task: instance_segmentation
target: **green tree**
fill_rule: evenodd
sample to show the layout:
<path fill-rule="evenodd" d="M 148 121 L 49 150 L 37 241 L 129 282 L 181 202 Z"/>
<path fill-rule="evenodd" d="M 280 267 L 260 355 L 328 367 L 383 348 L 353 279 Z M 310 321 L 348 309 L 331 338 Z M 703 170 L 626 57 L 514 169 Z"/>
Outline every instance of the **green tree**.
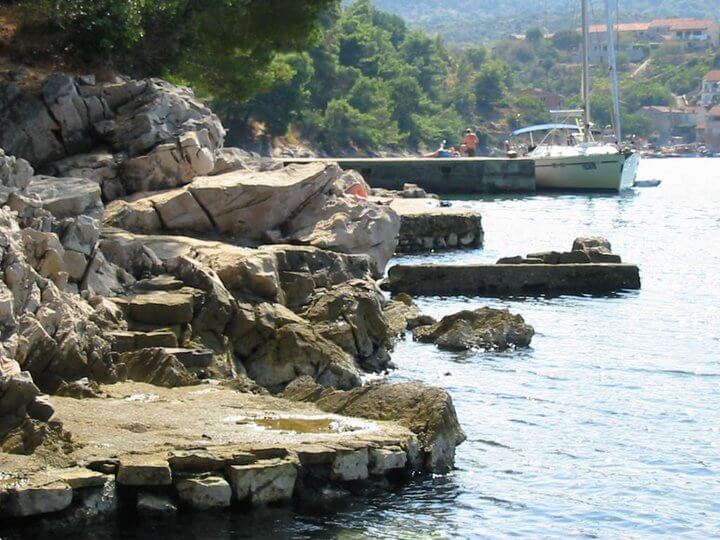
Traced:
<path fill-rule="evenodd" d="M 538 44 L 542 41 L 544 37 L 544 33 L 539 27 L 534 27 L 527 30 L 525 34 L 526 41 L 534 45 Z"/>
<path fill-rule="evenodd" d="M 474 90 L 478 109 L 486 109 L 491 108 L 505 96 L 508 88 L 509 76 L 509 72 L 507 64 L 499 60 L 493 60 L 484 64 L 477 74 L 474 85 Z"/>
<path fill-rule="evenodd" d="M 260 92 L 269 90 L 276 81 L 286 81 L 293 71 L 281 62 L 274 62 L 277 54 L 305 50 L 320 38 L 318 25 L 319 15 L 337 4 L 337 0 L 169 0 L 28 0 L 27 6 L 41 6 L 46 18 L 25 23 L 31 25 L 49 25 L 62 29 L 65 42 L 61 45 L 65 51 L 95 62 L 105 61 L 115 63 L 131 74 L 172 76 L 214 96 L 243 100 Z"/>
<path fill-rule="evenodd" d="M 581 36 L 577 31 L 571 30 L 561 30 L 556 32 L 551 39 L 552 44 L 556 49 L 567 52 L 572 52 L 577 50 L 582 40 Z"/>

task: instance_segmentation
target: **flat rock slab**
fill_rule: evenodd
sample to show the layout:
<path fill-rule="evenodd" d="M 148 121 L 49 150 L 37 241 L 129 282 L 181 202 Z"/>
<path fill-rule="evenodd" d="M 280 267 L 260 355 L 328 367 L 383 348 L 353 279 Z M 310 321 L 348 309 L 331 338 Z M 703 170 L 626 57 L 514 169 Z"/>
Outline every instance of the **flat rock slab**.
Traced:
<path fill-rule="evenodd" d="M 100 204 L 101 198 L 100 185 L 90 180 L 79 178 L 59 178 L 44 176 L 36 176 L 31 179 L 27 189 L 28 194 L 36 194 L 40 197 L 43 207 L 59 218 L 71 217 L 82 214 L 88 209 Z"/>
<path fill-rule="evenodd" d="M 229 466 L 226 472 L 232 485 L 233 493 L 238 501 L 250 500 L 253 505 L 262 505 L 274 502 L 286 501 L 291 499 L 297 478 L 297 467 L 295 463 L 285 460 L 273 459 L 275 460 L 263 460 L 249 465 Z"/>
<path fill-rule="evenodd" d="M 193 296 L 189 294 L 169 292 L 161 292 L 135 296 L 129 302 L 129 312 L 130 318 L 138 322 L 157 325 L 169 325 L 192 322 L 193 317 Z"/>
<path fill-rule="evenodd" d="M 55 512 L 65 509 L 71 504 L 73 491 L 68 483 L 60 480 L 48 478 L 35 478 L 26 483 L 6 488 L 0 484 L 0 499 L 2 503 L 0 507 L 0 516 L 13 517 L 24 517 Z"/>
<path fill-rule="evenodd" d="M 155 486 L 172 485 L 172 480 L 171 469 L 167 460 L 158 456 L 151 456 L 142 455 L 138 456 L 131 456 L 121 459 L 117 474 L 117 481 L 121 484 L 131 486 Z"/>
<path fill-rule="evenodd" d="M 73 434 L 75 449 L 70 454 L 53 456 L 53 474 L 58 474 L 57 469 L 76 467 L 76 463 L 100 464 L 120 462 L 117 481 L 150 485 L 150 480 L 140 477 L 148 466 L 155 481 L 169 482 L 169 468 L 174 473 L 195 474 L 222 470 L 226 465 L 243 465 L 279 457 L 287 460 L 298 449 L 305 449 L 307 461 L 328 462 L 335 458 L 332 449 L 353 444 L 368 447 L 379 437 L 388 446 L 401 446 L 414 435 L 409 430 L 394 422 L 353 419 L 354 430 L 332 432 L 322 431 L 293 431 L 285 429 L 259 429 L 251 420 L 261 417 L 286 417 L 291 416 L 341 418 L 321 410 L 316 405 L 267 396 L 241 393 L 217 384 L 205 384 L 189 387 L 167 388 L 129 381 L 101 387 L 103 397 L 87 399 L 53 396 L 53 404 L 66 429 Z M 3 454 L 1 469 L 16 471 L 28 474 L 47 469 L 46 455 L 36 453 L 32 456 Z M 103 472 L 112 472 L 114 467 L 103 467 Z"/>
<path fill-rule="evenodd" d="M 383 286 L 394 293 L 403 292 L 414 295 L 471 295 L 495 297 L 516 295 L 523 296 L 570 294 L 603 294 L 624 290 L 639 289 L 641 285 L 638 266 L 629 264 L 591 263 L 587 264 L 489 264 L 467 265 L 397 265 L 389 269 L 387 282 Z"/>
<path fill-rule="evenodd" d="M 222 476 L 209 476 L 205 477 L 187 478 L 178 480 L 175 484 L 180 501 L 185 505 L 193 509 L 202 510 L 214 508 L 225 508 L 230 506 L 232 494 L 230 485 Z"/>
<path fill-rule="evenodd" d="M 110 477 L 107 475 L 96 471 L 81 467 L 61 470 L 56 473 L 59 478 L 66 483 L 73 489 L 80 489 L 90 487 L 99 487 L 104 486 Z"/>

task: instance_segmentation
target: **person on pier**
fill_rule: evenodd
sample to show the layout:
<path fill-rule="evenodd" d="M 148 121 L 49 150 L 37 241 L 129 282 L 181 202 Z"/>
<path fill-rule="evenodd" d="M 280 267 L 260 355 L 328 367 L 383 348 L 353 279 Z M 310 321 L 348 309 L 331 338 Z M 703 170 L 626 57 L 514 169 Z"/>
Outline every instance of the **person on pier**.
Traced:
<path fill-rule="evenodd" d="M 476 149 L 479 144 L 479 139 L 475 133 L 469 128 L 467 128 L 464 140 L 464 144 L 467 157 L 476 157 Z"/>

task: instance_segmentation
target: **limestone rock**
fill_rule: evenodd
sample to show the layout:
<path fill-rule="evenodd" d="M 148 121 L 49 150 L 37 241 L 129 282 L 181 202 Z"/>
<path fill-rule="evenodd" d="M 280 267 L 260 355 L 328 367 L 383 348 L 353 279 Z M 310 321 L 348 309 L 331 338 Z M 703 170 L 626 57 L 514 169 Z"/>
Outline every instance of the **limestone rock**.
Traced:
<path fill-rule="evenodd" d="M 214 271 L 228 291 L 232 292 L 234 296 L 255 302 L 262 301 L 281 303 L 292 308 L 299 308 L 308 302 L 316 289 L 328 288 L 352 279 L 370 280 L 372 268 L 369 257 L 360 255 L 349 255 L 323 250 L 309 246 L 269 245 L 256 249 L 244 248 L 220 242 L 201 240 L 182 236 L 133 234 L 115 229 L 106 229 L 99 247 L 108 259 L 135 275 L 142 271 L 156 270 L 157 266 L 166 264 L 173 268 L 173 261 L 179 257 L 186 257 L 192 259 Z"/>
<path fill-rule="evenodd" d="M 397 446 L 393 448 L 373 448 L 369 450 L 370 473 L 374 475 L 384 475 L 391 471 L 401 470 L 405 468 L 407 461 L 407 453 Z"/>
<path fill-rule="evenodd" d="M 126 285 L 131 285 L 134 280 L 131 276 L 106 259 L 101 251 L 96 251 L 86 267 L 86 270 L 80 283 L 80 289 L 92 291 L 95 294 L 103 296 L 114 296 L 123 292 Z"/>
<path fill-rule="evenodd" d="M 53 176 L 63 177 L 86 178 L 100 185 L 104 200 L 113 200 L 119 196 L 124 195 L 124 189 L 118 179 L 120 158 L 104 150 L 99 150 L 92 152 L 73 155 L 53 163 L 49 168 Z"/>
<path fill-rule="evenodd" d="M 157 486 L 172 485 L 172 480 L 170 467 L 167 460 L 158 456 L 139 455 L 137 456 L 129 456 L 121 458 L 117 474 L 117 482 L 124 485 L 131 486 Z"/>
<path fill-rule="evenodd" d="M 612 253 L 611 243 L 606 238 L 598 236 L 593 236 L 591 237 L 578 237 L 573 242 L 572 251 L 586 251 L 591 248 L 598 248 L 607 253 Z"/>
<path fill-rule="evenodd" d="M 65 148 L 56 135 L 60 127 L 40 97 L 21 91 L 15 83 L 3 84 L 0 94 L 4 97 L 3 105 L 0 109 L 0 124 L 3 128 L 0 132 L 0 147 L 10 154 L 29 161 L 34 167 L 65 157 Z"/>
<path fill-rule="evenodd" d="M 332 465 L 332 477 L 339 480 L 344 481 L 364 480 L 368 478 L 369 453 L 367 448 L 353 450 L 338 450 Z"/>
<path fill-rule="evenodd" d="M 109 476 L 105 474 L 82 467 L 76 467 L 72 468 L 59 470 L 54 473 L 60 479 L 65 482 L 73 489 L 80 489 L 90 487 L 102 487 L 108 482 Z"/>
<path fill-rule="evenodd" d="M 228 467 L 226 472 L 232 486 L 233 494 L 236 499 L 240 501 L 249 499 L 253 505 L 264 505 L 270 503 L 290 500 L 297 480 L 297 466 L 293 462 L 278 459 L 274 460 L 263 460 L 247 465 L 233 465 Z"/>
<path fill-rule="evenodd" d="M 163 292 L 138 295 L 129 299 L 129 317 L 138 322 L 156 325 L 171 325 L 192 322 L 193 318 L 194 300 L 192 294 L 182 293 L 168 293 Z"/>
<path fill-rule="evenodd" d="M 194 509 L 203 510 L 214 508 L 225 508 L 230 506 L 232 491 L 228 482 L 222 476 L 208 476 L 204 477 L 185 478 L 178 480 L 175 484 L 180 501 L 185 505 Z"/>
<path fill-rule="evenodd" d="M 201 382 L 189 373 L 183 364 L 173 355 L 161 348 L 151 348 L 121 354 L 118 360 L 119 364 L 124 364 L 128 378 L 138 382 L 145 382 L 159 386 L 167 387 L 188 386 Z"/>
<path fill-rule="evenodd" d="M 66 509 L 72 503 L 72 489 L 66 482 L 48 477 L 31 479 L 29 483 L 6 489 L 0 490 L 0 514 L 9 517 L 25 517 L 51 513 Z"/>
<path fill-rule="evenodd" d="M 74 219 L 65 230 L 62 237 L 62 244 L 65 249 L 74 251 L 89 256 L 91 255 L 99 238 L 100 232 L 100 221 L 84 214 Z"/>
<path fill-rule="evenodd" d="M 287 228 L 290 237 L 302 243 L 345 253 L 358 253 L 370 255 L 375 264 L 377 275 L 381 275 L 387 263 L 395 251 L 400 225 L 400 218 L 392 209 L 361 199 L 345 196 L 330 196 L 323 198 L 318 197 L 309 201 L 302 211 L 288 223 Z"/>
<path fill-rule="evenodd" d="M 22 424 L 28 417 L 28 408 L 32 406 L 33 402 L 40 397 L 41 392 L 34 383 L 29 372 L 23 372 L 14 374 L 2 374 L 0 377 L 0 440 L 11 430 Z"/>
<path fill-rule="evenodd" d="M 324 389 L 305 376 L 297 380 L 286 388 L 283 397 L 296 401 L 314 402 L 320 409 L 333 413 L 379 420 L 389 420 L 397 422 L 411 430 L 418 436 L 423 450 L 425 467 L 431 471 L 444 471 L 452 467 L 454 461 L 455 447 L 465 440 L 465 435 L 458 422 L 456 413 L 450 396 L 445 390 L 426 386 L 418 382 L 394 384 L 372 384 L 346 391 Z"/>
<path fill-rule="evenodd" d="M 88 261 L 84 254 L 75 251 L 67 250 L 64 251 L 63 260 L 66 273 L 67 272 L 69 281 L 73 283 L 81 283 L 88 265 Z"/>
<path fill-rule="evenodd" d="M 282 243 L 286 230 L 288 238 L 294 241 L 344 253 L 369 255 L 374 264 L 375 273 L 381 272 L 394 251 L 399 227 L 399 219 L 392 210 L 374 203 L 348 196 L 338 196 L 334 184 L 343 173 L 336 165 L 316 163 L 302 166 L 291 166 L 272 172 L 238 171 L 216 176 L 198 177 L 186 187 L 157 194 L 115 202 L 109 206 L 105 224 L 135 232 L 156 232 L 162 229 L 171 231 L 188 230 L 203 233 L 220 233 L 250 242 Z"/>
<path fill-rule="evenodd" d="M 413 332 L 413 336 L 417 341 L 435 343 L 438 347 L 451 350 L 464 350 L 477 348 L 488 350 L 504 350 L 509 348 L 528 347 L 534 333 L 532 326 L 525 324 L 523 316 L 510 314 L 508 310 L 501 310 L 485 307 L 472 311 L 467 310 L 445 317 L 435 325 L 418 327 Z"/>
<path fill-rule="evenodd" d="M 193 195 L 212 218 L 219 232 L 231 234 L 235 237 L 262 240 L 266 231 L 278 229 L 302 208 L 308 201 L 320 196 L 335 180 L 340 172 L 338 168 L 319 163 L 308 165 L 287 167 L 280 170 L 266 173 L 244 172 L 235 172 L 217 176 L 196 178 L 189 187 Z"/>
<path fill-rule="evenodd" d="M 314 298 L 303 311 L 303 316 L 311 322 L 315 330 L 356 359 L 369 371 L 380 371 L 387 368 L 390 361 L 388 349 L 391 345 L 390 341 L 389 324 L 383 312 L 383 297 L 373 283 L 354 280 L 330 289 Z"/>
<path fill-rule="evenodd" d="M 60 178 L 45 176 L 34 176 L 30 180 L 25 192 L 30 195 L 37 195 L 42 202 L 42 206 L 56 217 L 61 218 L 77 216 L 101 204 L 100 200 L 101 192 L 99 186 L 94 182 L 80 178 Z"/>
<path fill-rule="evenodd" d="M 0 149 L 0 185 L 12 188 L 25 189 L 34 173 L 30 164 L 25 160 L 11 155 L 7 155 L 1 147 Z"/>
<path fill-rule="evenodd" d="M 410 296 L 404 293 L 399 293 L 386 303 L 383 309 L 386 318 L 388 322 L 389 331 L 392 336 L 397 336 L 403 334 L 409 329 L 411 330 L 419 326 L 431 325 L 436 323 L 436 320 L 430 316 L 424 315 L 414 302 Z"/>
<path fill-rule="evenodd" d="M 360 384 L 360 372 L 351 357 L 336 345 L 323 337 L 306 321 L 281 306 L 266 304 L 255 306 L 241 306 L 230 329 L 230 337 L 235 345 L 235 352 L 242 362 L 249 376 L 258 384 L 272 391 L 279 391 L 299 376 L 308 375 L 324 386 L 340 388 L 351 388 Z"/>

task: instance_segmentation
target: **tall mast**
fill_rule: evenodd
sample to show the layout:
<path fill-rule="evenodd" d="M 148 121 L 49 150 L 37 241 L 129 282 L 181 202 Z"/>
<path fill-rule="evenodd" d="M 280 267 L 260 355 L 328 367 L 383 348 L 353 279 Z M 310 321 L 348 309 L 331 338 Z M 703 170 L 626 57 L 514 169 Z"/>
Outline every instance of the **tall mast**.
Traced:
<path fill-rule="evenodd" d="M 583 126 L 584 130 L 583 134 L 584 142 L 590 142 L 590 92 L 589 85 L 590 81 L 589 64 L 589 31 L 588 8 L 588 0 L 581 0 L 582 4 L 582 88 L 583 110 Z"/>
<path fill-rule="evenodd" d="M 608 41 L 608 55 L 612 94 L 613 112 L 613 125 L 616 143 L 620 146 L 621 140 L 621 126 L 618 83 L 616 59 L 614 34 L 612 28 L 613 28 L 612 13 L 609 0 L 605 0 L 606 4 L 607 35 Z"/>

